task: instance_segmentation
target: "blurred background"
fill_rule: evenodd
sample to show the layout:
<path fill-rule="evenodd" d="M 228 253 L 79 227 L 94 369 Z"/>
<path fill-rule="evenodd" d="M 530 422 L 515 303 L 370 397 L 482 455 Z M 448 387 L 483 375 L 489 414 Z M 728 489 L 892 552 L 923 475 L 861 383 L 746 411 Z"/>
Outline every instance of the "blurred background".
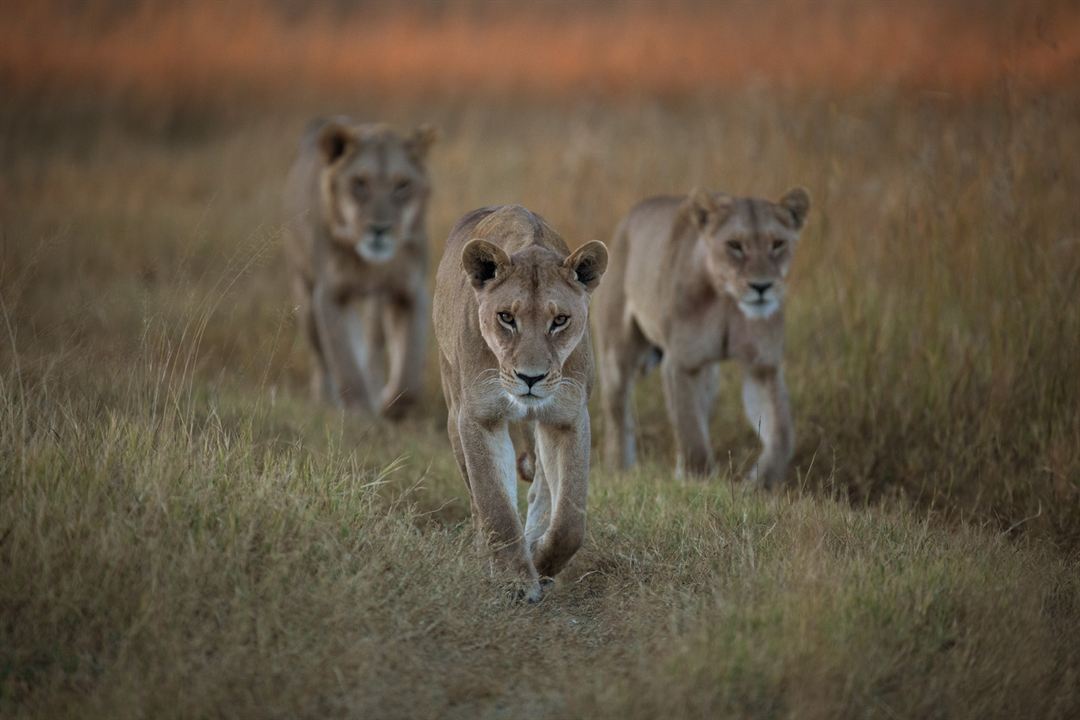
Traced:
<path fill-rule="evenodd" d="M 989 91 L 1006 82 L 1032 89 L 1052 88 L 1075 79 L 1080 21 L 1072 3 L 1047 0 L 1025 3 L 990 0 L 887 2 L 780 0 L 765 3 L 658 0 L 653 2 L 469 0 L 391 3 L 374 0 L 339 0 L 317 3 L 281 0 L 159 2 L 124 0 L 46 0 L 34 3 L 4 2 L 2 66 L 7 89 L 46 99 L 52 94 L 77 95 L 86 100 L 175 106 L 193 103 L 236 111 L 239 100 L 291 103 L 388 93 L 400 97 L 448 100 L 460 97 L 562 99 L 590 96 L 597 100 L 696 97 L 749 88 L 836 94 L 894 89 L 968 96 Z"/>

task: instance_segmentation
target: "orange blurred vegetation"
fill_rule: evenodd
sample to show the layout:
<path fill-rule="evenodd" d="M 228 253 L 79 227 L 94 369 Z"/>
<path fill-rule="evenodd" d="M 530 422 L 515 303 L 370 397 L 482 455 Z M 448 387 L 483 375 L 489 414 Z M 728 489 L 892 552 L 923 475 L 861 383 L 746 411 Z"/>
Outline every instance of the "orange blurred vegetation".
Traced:
<path fill-rule="evenodd" d="M 790 0 L 766 3 L 470 3 L 409 5 L 337 3 L 334 10 L 311 10 L 285 0 L 154 2 L 46 0 L 29 4 L 0 0 L 0 86 L 12 91 L 74 90 L 160 100 L 223 98 L 237 92 L 272 97 L 373 92 L 406 95 L 511 94 L 632 96 L 638 94 L 687 95 L 758 85 L 837 92 L 868 90 L 880 86 L 970 94 L 1010 81 L 1043 89 L 1073 82 L 1080 74 L 1080 8 L 1064 2 L 820 2 Z"/>

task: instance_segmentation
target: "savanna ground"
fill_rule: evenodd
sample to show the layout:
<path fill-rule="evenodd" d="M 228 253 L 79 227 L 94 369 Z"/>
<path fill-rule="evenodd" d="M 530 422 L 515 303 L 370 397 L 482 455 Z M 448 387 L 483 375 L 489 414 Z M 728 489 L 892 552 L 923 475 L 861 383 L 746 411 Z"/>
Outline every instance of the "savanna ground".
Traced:
<path fill-rule="evenodd" d="M 0 69 L 0 619 L 0 717 L 1075 717 L 1080 711 L 1080 131 L 1076 57 L 1075 17 L 1053 4 L 960 3 L 941 19 L 930 7 L 845 21 L 788 1 L 768 13 L 697 16 L 703 5 L 670 5 L 650 35 L 648 5 L 599 12 L 516 31 L 513 12 L 473 36 L 488 6 L 463 3 L 448 17 L 378 15 L 392 30 L 374 51 L 340 43 L 373 6 L 325 23 L 280 20 L 290 3 L 243 4 L 247 25 L 231 46 L 210 2 L 175 16 L 104 1 L 6 6 Z M 539 607 L 511 605 L 472 546 L 467 497 L 448 447 L 434 361 L 421 414 L 398 427 L 371 422 L 311 403 L 280 251 L 279 191 L 300 130 L 312 114 L 335 111 L 443 129 L 430 161 L 435 189 L 429 224 L 436 259 L 450 225 L 468 208 L 518 201 L 545 215 L 572 244 L 608 236 L 619 216 L 641 196 L 697 185 L 775 197 L 794 183 L 810 187 L 815 205 L 797 257 L 788 315 L 788 359 L 799 446 L 788 490 L 774 495 L 743 495 L 737 479 L 758 448 L 738 406 L 738 378 L 729 371 L 713 433 L 728 468 L 710 482 L 673 480 L 671 446 L 656 377 L 641 383 L 635 398 L 645 462 L 623 477 L 593 464 L 587 544 Z M 765 76 L 739 83 L 747 53 L 717 56 L 720 82 L 709 87 L 710 26 L 748 51 L 770 48 L 774 31 L 794 43 L 801 18 L 834 44 L 795 46 L 792 62 L 762 60 Z M 697 29 L 680 64 L 645 73 L 637 48 L 670 49 L 678 24 Z M 527 49 L 490 68 L 476 57 L 518 43 Z M 411 51 L 399 47 L 416 23 L 428 29 Z M 939 43 L 946 27 L 964 27 L 964 42 Z M 304 71 L 327 82 L 304 90 Z M 556 43 L 546 67 L 535 54 Z M 899 36 L 898 58 L 881 49 Z"/>

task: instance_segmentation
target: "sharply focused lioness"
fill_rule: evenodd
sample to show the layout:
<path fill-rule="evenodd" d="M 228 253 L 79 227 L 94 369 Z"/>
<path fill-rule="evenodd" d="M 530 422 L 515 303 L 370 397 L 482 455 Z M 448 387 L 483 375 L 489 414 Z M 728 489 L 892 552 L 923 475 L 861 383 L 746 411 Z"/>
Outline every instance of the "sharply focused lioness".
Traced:
<path fill-rule="evenodd" d="M 301 325 L 314 355 L 312 386 L 317 397 L 361 411 L 377 411 L 396 418 L 418 397 L 425 353 L 428 304 L 426 277 L 428 253 L 425 220 L 429 184 L 424 161 L 435 132 L 425 126 L 404 138 L 381 124 L 359 124 L 345 117 L 314 121 L 306 131 L 287 183 L 285 200 L 290 236 L 286 248 Z M 383 386 L 384 361 L 388 361 L 389 375 Z"/>
<path fill-rule="evenodd" d="M 571 254 L 562 238 L 542 219 L 519 205 L 477 209 L 460 220 L 450 234 L 437 272 L 433 316 L 440 354 L 442 385 L 448 408 L 448 435 L 471 496 L 473 516 L 501 563 L 522 578 L 524 598 L 535 603 L 542 595 L 541 579 L 552 578 L 572 557 L 584 540 L 591 435 L 587 402 L 591 388 L 592 358 L 588 332 L 589 295 L 597 286 L 608 262 L 605 245 L 592 241 Z M 524 534 L 517 511 L 517 466 L 507 423 L 524 421 L 536 447 Z"/>
<path fill-rule="evenodd" d="M 602 401 L 605 424 L 605 462 L 622 469 L 635 463 L 635 435 L 630 400 L 634 377 L 659 359 L 667 408 L 677 444 L 677 473 L 709 474 L 715 467 L 709 436 L 709 425 L 717 389 L 717 362 L 734 359 L 744 368 L 743 401 L 747 416 L 765 446 L 748 479 L 766 488 L 784 479 L 793 451 L 794 433 L 782 366 L 783 304 L 786 276 L 810 207 L 808 192 L 800 188 L 789 191 L 777 202 L 696 191 L 689 196 L 655 197 L 639 203 L 619 225 L 612 243 L 613 262 L 610 275 L 596 298 L 594 320 L 600 356 Z"/>

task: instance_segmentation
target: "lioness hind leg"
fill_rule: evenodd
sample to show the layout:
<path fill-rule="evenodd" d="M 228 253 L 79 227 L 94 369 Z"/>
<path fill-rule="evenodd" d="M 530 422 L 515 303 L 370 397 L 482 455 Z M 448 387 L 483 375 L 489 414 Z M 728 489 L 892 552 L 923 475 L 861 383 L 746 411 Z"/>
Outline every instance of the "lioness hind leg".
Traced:
<path fill-rule="evenodd" d="M 763 449 L 758 459 L 748 475 L 748 481 L 755 485 L 766 488 L 772 487 L 782 482 L 787 472 L 794 448 L 794 432 L 788 395 L 782 372 L 779 368 L 747 368 L 744 376 L 742 393 L 745 413 L 763 443 Z"/>
<path fill-rule="evenodd" d="M 604 340 L 600 343 L 601 397 L 604 422 L 604 459 L 606 464 L 616 469 L 628 469 L 636 463 L 636 432 L 631 399 L 637 372 L 653 349 L 642 333 L 633 318 L 628 313 L 619 329 L 609 331 Z"/>
<path fill-rule="evenodd" d="M 551 523 L 552 495 L 549 481 L 544 471 L 544 464 L 533 446 L 532 450 L 533 460 L 533 475 L 528 494 L 528 506 L 525 533 L 526 542 L 531 551 L 539 540 L 547 531 Z M 535 433 L 535 428 L 531 427 L 526 431 Z"/>

